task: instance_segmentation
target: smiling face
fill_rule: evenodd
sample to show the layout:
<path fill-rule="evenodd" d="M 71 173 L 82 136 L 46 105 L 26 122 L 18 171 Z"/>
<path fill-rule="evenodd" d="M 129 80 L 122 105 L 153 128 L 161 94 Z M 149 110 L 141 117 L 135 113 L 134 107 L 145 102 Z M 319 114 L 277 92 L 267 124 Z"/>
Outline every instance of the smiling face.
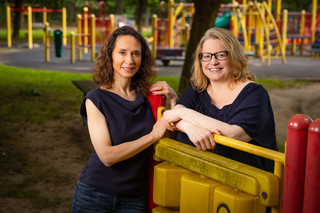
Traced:
<path fill-rule="evenodd" d="M 202 70 L 204 74 L 208 77 L 210 81 L 217 81 L 221 82 L 223 81 L 227 81 L 230 74 L 230 67 L 228 57 L 224 60 L 222 61 L 218 61 L 213 55 L 212 58 L 209 62 L 205 62 L 201 61 Z M 227 51 L 227 50 L 219 39 L 207 39 L 203 44 L 202 52 L 211 53 L 216 53 L 222 51 Z"/>
<path fill-rule="evenodd" d="M 141 56 L 142 52 L 141 44 L 140 43 L 137 39 L 132 36 L 128 35 L 125 35 L 117 37 L 115 46 L 113 50 L 112 55 L 114 73 L 114 77 L 115 79 L 122 78 L 132 78 L 138 71 L 140 67 L 142 58 Z"/>

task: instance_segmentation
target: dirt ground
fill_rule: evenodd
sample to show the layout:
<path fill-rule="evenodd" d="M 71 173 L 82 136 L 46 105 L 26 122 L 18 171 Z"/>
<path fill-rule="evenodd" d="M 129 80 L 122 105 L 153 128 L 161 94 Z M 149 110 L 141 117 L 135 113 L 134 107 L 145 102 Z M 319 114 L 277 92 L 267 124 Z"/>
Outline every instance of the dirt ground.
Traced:
<path fill-rule="evenodd" d="M 71 202 L 77 179 L 91 152 L 92 148 L 86 127 L 81 123 L 80 115 L 74 120 L 66 120 L 38 125 L 36 124 L 22 127 L 24 130 L 24 141 L 33 141 L 29 145 L 28 151 L 33 161 L 50 165 L 57 170 L 59 174 L 64 174 L 68 180 L 63 183 L 52 181 L 45 182 L 41 181 L 30 187 L 30 190 L 38 190 L 41 197 L 52 201 L 48 202 L 38 203 L 38 199 L 26 198 L 16 198 L 8 197 L 0 201 L 0 212 L 4 213 L 23 212 L 56 213 L 70 212 Z M 278 89 L 274 89 L 269 92 L 274 112 L 276 124 L 276 132 L 279 143 L 284 143 L 286 139 L 286 127 L 289 120 L 292 116 L 308 111 L 314 118 L 320 118 L 320 83 L 313 83 L 315 84 L 301 86 L 300 88 Z M 18 181 L 24 179 L 27 173 L 32 171 L 23 171 L 19 173 L 10 173 L 6 177 Z M 61 127 L 62 122 L 64 127 Z"/>
<path fill-rule="evenodd" d="M 286 136 L 287 126 L 288 122 L 294 115 L 303 113 L 309 115 L 313 119 L 320 118 L 320 83 L 314 83 L 310 85 L 304 85 L 300 87 L 296 88 L 278 89 L 269 90 L 269 94 L 274 113 L 276 128 L 277 141 L 280 143 L 284 143 L 286 140 Z"/>

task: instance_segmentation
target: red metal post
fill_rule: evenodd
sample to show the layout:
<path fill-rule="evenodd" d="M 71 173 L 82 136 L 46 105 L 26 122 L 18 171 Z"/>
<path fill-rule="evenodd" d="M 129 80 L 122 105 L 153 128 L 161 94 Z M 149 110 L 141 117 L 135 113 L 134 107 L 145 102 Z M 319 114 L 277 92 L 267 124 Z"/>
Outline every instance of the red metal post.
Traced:
<path fill-rule="evenodd" d="M 292 117 L 289 121 L 287 127 L 287 137 L 285 167 L 284 182 L 282 210 L 282 213 L 301 213 L 303 208 L 303 199 L 304 185 L 305 169 L 306 153 L 308 130 L 309 126 L 312 120 L 309 116 L 303 114 L 299 114 Z"/>
<path fill-rule="evenodd" d="M 154 166 L 158 164 L 160 162 L 155 161 L 153 158 L 153 148 L 151 148 L 149 149 L 148 158 L 148 184 L 149 190 L 148 188 L 149 193 L 148 198 L 148 207 L 147 211 L 148 213 L 152 213 L 152 209 L 158 206 L 153 202 L 153 186 L 154 170 Z M 158 118 L 157 116 L 159 107 L 165 107 L 166 105 L 166 97 L 161 95 L 156 95 L 150 94 L 148 97 L 149 102 L 153 113 L 153 118 L 155 123 L 156 122 Z"/>
<path fill-rule="evenodd" d="M 307 154 L 306 159 L 306 164 L 304 192 L 303 213 L 320 212 L 320 171 L 319 167 L 320 163 L 320 117 L 310 124 L 308 134 Z"/>
<path fill-rule="evenodd" d="M 166 97 L 162 95 L 156 95 L 150 94 L 148 97 L 149 102 L 152 110 L 153 112 L 154 123 L 155 122 L 156 122 L 158 118 L 157 117 L 157 112 L 159 107 L 165 107 L 166 105 Z"/>

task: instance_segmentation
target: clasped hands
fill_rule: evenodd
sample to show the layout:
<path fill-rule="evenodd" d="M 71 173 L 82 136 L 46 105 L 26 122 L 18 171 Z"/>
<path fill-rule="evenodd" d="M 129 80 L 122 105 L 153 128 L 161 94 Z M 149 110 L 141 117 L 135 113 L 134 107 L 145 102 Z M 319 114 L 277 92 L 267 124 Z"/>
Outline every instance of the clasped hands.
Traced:
<path fill-rule="evenodd" d="M 184 109 L 176 108 L 178 109 L 166 110 L 163 114 L 163 118 L 162 116 L 161 120 L 164 124 L 168 130 L 173 131 L 178 129 L 186 133 L 188 136 L 190 140 L 198 149 L 199 150 L 203 150 L 212 149 L 214 148 L 216 144 L 214 138 L 212 134 L 215 133 L 215 134 L 219 134 L 221 133 L 217 130 L 211 131 L 203 127 L 199 126 L 196 125 L 184 120 L 181 117 L 179 111 L 183 110 Z"/>

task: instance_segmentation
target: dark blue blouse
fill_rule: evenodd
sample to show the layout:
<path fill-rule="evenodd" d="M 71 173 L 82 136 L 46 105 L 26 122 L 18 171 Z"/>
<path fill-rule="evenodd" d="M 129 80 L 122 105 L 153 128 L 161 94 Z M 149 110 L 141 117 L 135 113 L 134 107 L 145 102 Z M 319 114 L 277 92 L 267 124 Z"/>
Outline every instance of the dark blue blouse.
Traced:
<path fill-rule="evenodd" d="M 153 125 L 153 117 L 151 108 L 147 98 L 143 98 L 140 94 L 137 94 L 135 101 L 130 101 L 126 100 L 114 93 L 96 88 L 86 95 L 81 105 L 80 112 L 86 125 L 87 123 L 87 116 L 85 104 L 85 99 L 90 99 L 98 109 L 106 118 L 111 138 L 112 145 L 116 145 L 137 139 L 151 132 Z M 100 160 L 96 153 L 92 154 L 87 164 L 83 169 L 79 179 L 82 182 L 96 189 L 114 196 L 137 196 L 146 195 L 147 191 L 147 157 L 148 149 L 145 149 L 136 155 L 126 160 L 117 163 L 107 168 Z"/>
<path fill-rule="evenodd" d="M 222 109 L 218 109 L 215 105 L 211 104 L 211 98 L 206 90 L 199 93 L 190 86 L 183 94 L 177 103 L 208 116 L 227 123 L 231 125 L 236 125 L 244 129 L 244 130 L 252 139 L 249 143 L 274 150 L 278 150 L 276 141 L 274 117 L 268 93 L 262 86 L 255 83 L 248 83 L 242 90 L 233 103 L 229 105 L 225 105 Z M 270 160 L 228 147 L 218 144 L 217 143 L 215 148 L 207 151 L 212 152 L 231 159 L 259 168 L 273 173 L 274 162 Z M 186 134 L 178 132 L 177 131 L 176 140 L 194 146 Z"/>

